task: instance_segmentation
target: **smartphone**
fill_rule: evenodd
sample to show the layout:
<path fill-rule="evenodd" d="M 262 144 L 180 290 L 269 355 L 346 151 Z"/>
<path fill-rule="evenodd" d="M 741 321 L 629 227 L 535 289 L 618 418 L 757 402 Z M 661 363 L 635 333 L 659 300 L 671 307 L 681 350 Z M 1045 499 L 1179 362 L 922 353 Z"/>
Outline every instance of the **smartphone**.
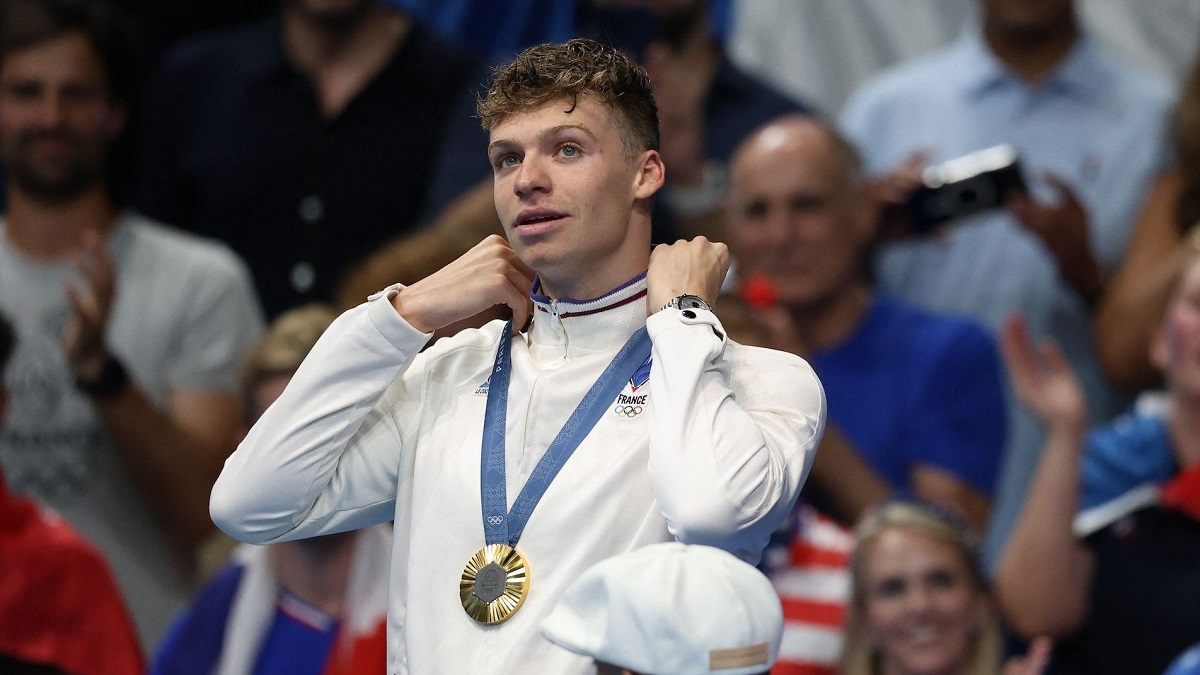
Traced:
<path fill-rule="evenodd" d="M 978 213 L 1002 207 L 1011 194 L 1027 191 L 1018 154 L 1012 145 L 1000 145 L 966 155 L 926 168 L 922 176 L 922 186 L 915 190 L 906 205 L 915 235 L 927 234 L 944 224 Z"/>

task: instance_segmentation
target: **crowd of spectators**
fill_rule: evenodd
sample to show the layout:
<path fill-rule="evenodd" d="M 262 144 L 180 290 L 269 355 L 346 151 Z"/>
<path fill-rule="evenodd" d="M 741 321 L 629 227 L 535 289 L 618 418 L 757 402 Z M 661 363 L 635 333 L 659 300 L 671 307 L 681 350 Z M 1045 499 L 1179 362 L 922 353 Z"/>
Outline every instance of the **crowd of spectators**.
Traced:
<path fill-rule="evenodd" d="M 658 107 L 666 184 L 654 203 L 654 241 L 702 236 L 729 243 L 734 263 L 716 311 L 732 340 L 802 355 L 823 381 L 829 420 L 801 500 L 759 564 L 782 600 L 783 630 L 769 645 L 774 674 L 885 673 L 1197 673 L 1200 630 L 1200 252 L 1200 65 L 1175 84 L 1183 49 L 1164 37 L 1158 74 L 1110 48 L 1119 43 L 1155 56 L 1130 21 L 1125 32 L 1087 19 L 1134 16 L 1079 0 L 914 3 L 908 32 L 878 35 L 900 12 L 894 2 L 768 2 L 764 0 L 545 0 L 535 1 L 306 0 L 208 4 L 192 13 L 171 13 L 167 4 L 73 0 L 0 0 L 0 394 L 0 667 L 19 672 L 291 673 L 384 673 L 382 629 L 391 533 L 386 527 L 265 547 L 235 546 L 212 526 L 208 496 L 223 463 L 335 316 L 392 283 L 414 284 L 500 229 L 475 102 L 493 64 L 536 42 L 586 35 L 624 48 L 647 69 Z M 1024 185 L 997 203 L 924 231 L 911 210 L 931 166 L 1002 145 L 1014 150 Z M 39 594 L 37 622 L 17 614 Z M 503 306 L 463 324 L 503 317 Z M 555 642 L 588 654 L 560 632 Z"/>

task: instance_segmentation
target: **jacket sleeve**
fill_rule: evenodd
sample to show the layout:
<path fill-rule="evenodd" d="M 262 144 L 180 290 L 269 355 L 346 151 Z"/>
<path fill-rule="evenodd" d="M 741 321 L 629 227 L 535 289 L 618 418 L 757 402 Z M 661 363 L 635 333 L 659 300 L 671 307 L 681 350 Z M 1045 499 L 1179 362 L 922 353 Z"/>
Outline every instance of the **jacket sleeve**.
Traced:
<path fill-rule="evenodd" d="M 211 493 L 210 512 L 214 522 L 229 535 L 249 543 L 268 543 L 348 530 L 392 520 L 403 448 L 411 446 L 416 423 L 401 427 L 396 418 L 414 420 L 423 370 L 412 365 L 429 336 L 409 326 L 392 307 L 385 291 L 339 317 L 315 345 L 278 400 L 266 411 L 226 463 Z"/>
<path fill-rule="evenodd" d="M 824 428 L 826 409 L 824 392 L 812 368 L 801 358 L 787 353 L 726 343 L 718 318 L 708 311 L 666 309 L 650 316 L 647 326 L 653 343 L 652 394 L 649 469 L 656 496 L 673 536 L 685 543 L 713 545 L 730 551 L 751 563 L 757 562 L 771 532 L 779 526 L 792 508 L 810 468 Z"/>

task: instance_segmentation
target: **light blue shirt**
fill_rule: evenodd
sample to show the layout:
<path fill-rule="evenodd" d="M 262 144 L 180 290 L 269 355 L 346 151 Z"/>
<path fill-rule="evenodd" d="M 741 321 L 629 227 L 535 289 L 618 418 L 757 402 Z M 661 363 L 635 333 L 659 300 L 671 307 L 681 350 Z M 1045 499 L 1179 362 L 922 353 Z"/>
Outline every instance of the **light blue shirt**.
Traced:
<path fill-rule="evenodd" d="M 842 121 L 843 129 L 862 151 L 868 174 L 877 175 L 895 168 L 917 149 L 929 150 L 935 163 L 1007 142 L 1020 152 L 1025 178 L 1036 199 L 1054 202 L 1056 193 L 1043 177 L 1048 170 L 1068 182 L 1088 212 L 1092 251 L 1108 273 L 1119 263 L 1138 211 L 1167 156 L 1165 124 L 1174 96 L 1169 84 L 1113 60 L 1084 35 L 1045 82 L 1034 88 L 1009 71 L 988 49 L 976 27 L 944 51 L 894 68 L 868 83 L 851 98 Z M 1061 346 L 1087 390 L 1093 425 L 1107 421 L 1126 404 L 1102 376 L 1092 342 L 1089 311 L 1080 297 L 1060 279 L 1051 254 L 1005 210 L 965 219 L 944 238 L 908 241 L 884 247 L 877 261 L 880 286 L 901 298 L 932 310 L 973 316 L 997 330 L 1012 313 L 1022 313 L 1035 339 L 1051 338 Z M 1044 440 L 1036 421 L 1014 401 L 1007 454 L 984 555 L 993 562 L 1020 509 Z"/>

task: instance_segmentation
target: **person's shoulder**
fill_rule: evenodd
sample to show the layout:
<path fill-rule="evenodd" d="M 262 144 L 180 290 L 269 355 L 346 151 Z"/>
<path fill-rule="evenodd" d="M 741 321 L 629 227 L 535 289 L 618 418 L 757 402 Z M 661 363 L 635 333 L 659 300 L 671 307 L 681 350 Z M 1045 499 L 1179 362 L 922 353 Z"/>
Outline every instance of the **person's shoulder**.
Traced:
<path fill-rule="evenodd" d="M 1171 107 L 1176 99 L 1176 88 L 1167 78 L 1133 63 L 1094 43 L 1088 46 L 1094 51 L 1094 57 L 1101 68 L 1109 74 L 1110 86 L 1106 88 L 1114 95 L 1119 95 L 1128 100 L 1164 109 Z"/>
<path fill-rule="evenodd" d="M 947 78 L 955 72 L 956 55 L 962 48 L 957 44 L 952 44 L 934 52 L 912 58 L 879 71 L 865 80 L 855 89 L 844 108 L 849 111 L 911 97 L 924 97 L 936 92 L 945 90 L 948 83 Z"/>
<path fill-rule="evenodd" d="M 275 16 L 229 27 L 203 32 L 187 38 L 171 48 L 164 57 L 162 72 L 179 76 L 193 76 L 206 71 L 237 69 L 250 65 L 252 61 L 261 61 L 268 50 L 278 43 L 279 22 Z"/>
<path fill-rule="evenodd" d="M 770 381 L 776 382 L 785 388 L 793 389 L 798 394 L 804 392 L 812 393 L 817 392 L 824 398 L 824 390 L 816 373 L 811 364 L 803 358 L 790 352 L 743 344 L 730 340 L 726 343 L 724 358 L 730 365 L 732 380 L 744 386 L 751 387 Z"/>
<path fill-rule="evenodd" d="M 437 339 L 425 350 L 423 357 L 435 368 L 453 367 L 485 358 L 489 365 L 494 358 L 501 333 L 507 325 L 505 321 L 497 319 L 475 328 L 465 328 L 453 334 Z M 514 341 L 522 338 L 514 337 Z"/>
<path fill-rule="evenodd" d="M 195 272 L 210 278 L 223 275 L 243 276 L 249 273 L 246 264 L 228 245 L 218 240 L 198 235 L 152 219 L 133 211 L 125 211 L 121 217 L 121 227 L 127 231 L 131 254 L 141 259 L 167 264 L 174 274 L 185 276 Z"/>

